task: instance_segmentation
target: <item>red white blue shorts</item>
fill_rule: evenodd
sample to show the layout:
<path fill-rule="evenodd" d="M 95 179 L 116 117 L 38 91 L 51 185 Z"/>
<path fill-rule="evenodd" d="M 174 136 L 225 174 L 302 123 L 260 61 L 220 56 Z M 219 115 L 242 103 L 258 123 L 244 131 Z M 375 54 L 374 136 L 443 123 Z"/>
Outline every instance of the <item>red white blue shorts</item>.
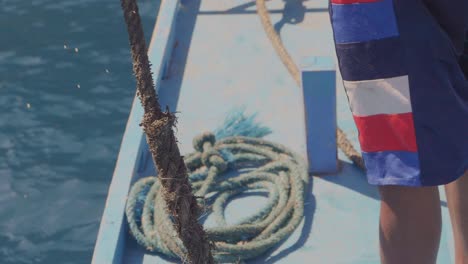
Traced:
<path fill-rule="evenodd" d="M 330 0 L 330 13 L 339 65 L 350 106 L 359 134 L 359 139 L 366 166 L 369 183 L 379 185 L 431 186 L 446 184 L 457 179 L 468 169 L 468 82 L 458 62 L 463 52 L 463 47 L 468 17 L 468 0 Z"/>

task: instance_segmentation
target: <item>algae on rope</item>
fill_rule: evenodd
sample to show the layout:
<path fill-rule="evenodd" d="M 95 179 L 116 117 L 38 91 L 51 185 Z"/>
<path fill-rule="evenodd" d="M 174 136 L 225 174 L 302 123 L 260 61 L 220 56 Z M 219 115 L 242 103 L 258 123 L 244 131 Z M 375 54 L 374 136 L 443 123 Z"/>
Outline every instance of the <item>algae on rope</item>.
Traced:
<path fill-rule="evenodd" d="M 140 17 L 136 0 L 120 0 L 128 32 L 133 62 L 133 69 L 137 82 L 137 94 L 144 110 L 144 115 L 142 124 L 153 160 L 162 178 L 160 182 L 164 191 L 164 197 L 168 214 L 172 215 L 174 220 L 172 224 L 187 250 L 184 259 L 193 264 L 208 264 L 215 263 L 211 254 L 212 245 L 208 240 L 203 228 L 198 222 L 200 210 L 188 182 L 187 172 L 183 159 L 180 155 L 173 129 L 176 122 L 175 116 L 168 111 L 162 112 L 155 89 L 147 53 L 147 49 Z"/>

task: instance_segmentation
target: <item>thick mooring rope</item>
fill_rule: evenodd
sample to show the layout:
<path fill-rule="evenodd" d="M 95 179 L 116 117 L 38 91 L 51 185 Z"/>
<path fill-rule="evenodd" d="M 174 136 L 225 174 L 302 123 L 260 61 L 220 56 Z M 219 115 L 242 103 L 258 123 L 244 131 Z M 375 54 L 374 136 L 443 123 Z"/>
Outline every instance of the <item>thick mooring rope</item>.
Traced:
<path fill-rule="evenodd" d="M 266 7 L 265 0 L 256 0 L 257 12 L 260 18 L 263 27 L 266 34 L 270 40 L 273 46 L 281 60 L 286 67 L 293 78 L 299 87 L 301 86 L 301 74 L 299 69 L 290 55 L 287 51 L 279 36 L 271 22 L 270 16 Z M 352 144 L 347 138 L 345 133 L 339 128 L 337 128 L 337 141 L 338 147 L 342 150 L 345 155 L 359 167 L 365 171 L 365 166 L 361 154 L 356 151 Z M 303 1 L 301 0 L 295 0 L 298 1 Z"/>
<path fill-rule="evenodd" d="M 192 190 L 188 180 L 186 168 L 183 159 L 180 154 L 173 129 L 176 119 L 174 115 L 168 111 L 162 112 L 156 94 L 147 54 L 147 49 L 140 17 L 136 0 L 120 0 L 129 36 L 134 72 L 137 82 L 137 94 L 144 110 L 144 116 L 141 124 L 145 133 L 151 154 L 158 169 L 158 173 L 161 177 L 161 181 L 165 206 L 161 211 L 173 216 L 173 227 L 187 249 L 185 257 L 189 263 L 199 264 L 214 263 L 211 254 L 211 246 L 202 227 L 198 221 L 200 209 L 195 198 L 192 194 Z"/>
<path fill-rule="evenodd" d="M 222 263 L 230 263 L 253 258 L 261 255 L 286 238 L 297 228 L 303 218 L 305 189 L 308 183 L 308 169 L 302 158 L 288 150 L 283 146 L 258 138 L 235 136 L 216 141 L 214 134 L 206 133 L 194 139 L 194 147 L 196 151 L 184 158 L 190 174 L 189 179 L 196 196 L 203 197 L 205 206 L 216 222 L 216 227 L 206 228 L 209 239 L 215 243 L 214 259 Z M 160 184 L 156 176 L 139 180 L 133 187 L 129 195 L 126 212 L 131 232 L 139 243 L 148 249 L 173 257 L 185 255 L 185 249 L 173 227 L 172 221 L 165 211 Z M 227 224 L 224 214 L 226 205 L 233 197 L 252 190 L 268 191 L 268 200 L 265 207 L 253 215 L 235 224 Z M 227 170 L 240 170 L 240 174 L 228 176 Z"/>

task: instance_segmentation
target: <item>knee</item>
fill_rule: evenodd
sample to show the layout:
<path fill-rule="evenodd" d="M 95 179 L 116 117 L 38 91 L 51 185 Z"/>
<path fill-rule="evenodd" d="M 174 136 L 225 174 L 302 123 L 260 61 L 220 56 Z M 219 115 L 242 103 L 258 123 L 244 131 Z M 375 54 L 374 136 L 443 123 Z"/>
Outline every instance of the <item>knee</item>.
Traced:
<path fill-rule="evenodd" d="M 397 186 L 392 186 L 380 186 L 379 189 L 380 195 L 382 200 L 405 200 L 409 202 L 410 201 L 416 199 L 421 198 L 428 199 L 436 197 L 438 198 L 439 194 L 438 187 L 434 186 L 426 187 L 419 187 Z"/>
<path fill-rule="evenodd" d="M 381 216 L 386 217 L 392 217 L 400 219 L 408 219 L 409 222 L 421 223 L 421 219 L 428 218 L 430 219 L 431 224 L 439 225 L 441 221 L 441 211 L 439 191 L 437 187 L 416 187 L 418 188 L 411 187 L 394 186 L 390 187 L 380 187 L 381 201 Z"/>

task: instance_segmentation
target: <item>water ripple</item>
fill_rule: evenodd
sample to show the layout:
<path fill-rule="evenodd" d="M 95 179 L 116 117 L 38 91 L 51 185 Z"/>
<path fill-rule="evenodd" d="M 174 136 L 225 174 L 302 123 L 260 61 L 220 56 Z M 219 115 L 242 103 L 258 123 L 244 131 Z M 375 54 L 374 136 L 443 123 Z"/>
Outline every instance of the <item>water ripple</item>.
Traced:
<path fill-rule="evenodd" d="M 109 0 L 33 0 L 27 1 L 3 0 L 0 6 L 0 25 L 9 29 L 2 32 L 4 41 L 0 44 L 0 259 L 2 264 L 42 263 L 46 264 L 65 263 L 90 263 L 93 249 L 109 185 L 129 111 L 135 90 L 127 38 L 119 1 Z M 140 8 L 146 32 L 151 33 L 157 8 L 156 0 L 139 0 Z"/>

